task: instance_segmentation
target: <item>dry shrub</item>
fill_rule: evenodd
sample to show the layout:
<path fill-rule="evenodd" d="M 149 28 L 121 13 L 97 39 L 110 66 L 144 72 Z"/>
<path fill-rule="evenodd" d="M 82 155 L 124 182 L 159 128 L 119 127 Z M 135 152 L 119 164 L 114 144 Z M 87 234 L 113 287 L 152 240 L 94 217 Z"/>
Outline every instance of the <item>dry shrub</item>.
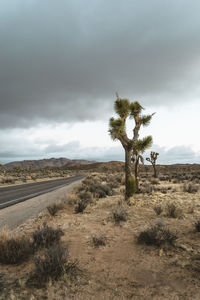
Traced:
<path fill-rule="evenodd" d="M 57 280 L 60 276 L 64 274 L 65 270 L 65 265 L 67 260 L 69 256 L 68 250 L 59 245 L 54 245 L 48 249 L 41 255 L 35 258 L 34 263 L 35 261 L 35 275 L 39 281 L 46 282 L 50 279 Z"/>
<path fill-rule="evenodd" d="M 142 185 L 141 183 L 140 191 L 141 193 L 146 194 L 151 194 L 153 191 L 153 187 L 149 184 L 151 183 L 143 183 Z"/>
<path fill-rule="evenodd" d="M 115 223 L 118 224 L 123 221 L 124 223 L 127 219 L 127 209 L 123 206 L 122 205 L 115 207 L 112 211 L 112 217 Z"/>
<path fill-rule="evenodd" d="M 38 227 L 32 235 L 33 240 L 33 244 L 35 248 L 42 247 L 48 247 L 53 244 L 56 243 L 58 243 L 63 235 L 64 235 L 63 231 L 59 228 L 55 229 L 51 227 L 50 227 L 44 222 L 42 227 L 38 226 Z"/>
<path fill-rule="evenodd" d="M 173 246 L 177 238 L 177 236 L 168 229 L 165 229 L 157 225 L 145 230 L 140 233 L 137 239 L 138 243 L 157 246 L 159 247 L 165 244 L 168 244 Z"/>
<path fill-rule="evenodd" d="M 47 207 L 47 209 L 49 213 L 51 216 L 55 216 L 58 211 L 63 209 L 64 207 L 64 205 L 60 202 L 58 203 L 53 203 Z"/>
<path fill-rule="evenodd" d="M 168 217 L 173 218 L 178 218 L 182 217 L 183 213 L 181 209 L 182 208 L 175 207 L 177 206 L 173 203 L 171 203 L 167 205 L 166 210 L 166 214 L 164 214 Z"/>
<path fill-rule="evenodd" d="M 19 263 L 26 260 L 33 252 L 33 248 L 30 239 L 23 236 L 15 236 L 15 237 L 9 232 L 5 230 L 3 230 L 0 236 L 0 262 L 3 264 L 14 264 Z"/>
<path fill-rule="evenodd" d="M 196 221 L 194 225 L 195 229 L 196 232 L 200 232 L 200 220 L 199 220 L 197 221 Z"/>
<path fill-rule="evenodd" d="M 14 184 L 15 183 L 15 179 L 12 177 L 5 177 L 2 179 L 2 183 L 7 184 Z"/>
<path fill-rule="evenodd" d="M 74 205 L 76 203 L 77 199 L 77 195 L 74 193 L 72 193 L 68 195 L 63 198 L 62 201 L 65 207 L 66 204 L 67 205 Z"/>
<path fill-rule="evenodd" d="M 185 183 L 182 187 L 183 192 L 193 193 L 197 193 L 199 189 L 199 186 L 192 183 L 186 183 L 188 184 Z"/>
<path fill-rule="evenodd" d="M 87 206 L 87 202 L 86 202 L 83 200 L 79 200 L 76 205 L 74 210 L 75 210 L 76 215 L 77 213 L 81 213 L 85 210 Z"/>
<path fill-rule="evenodd" d="M 151 184 L 155 185 L 159 184 L 159 179 L 157 178 L 152 178 L 151 180 Z"/>
<path fill-rule="evenodd" d="M 158 205 L 153 208 L 156 214 L 159 215 L 161 214 L 163 210 L 161 206 L 159 205 Z"/>
<path fill-rule="evenodd" d="M 79 192 L 85 191 L 88 192 L 92 193 L 95 198 L 103 198 L 107 196 L 111 196 L 112 194 L 112 188 L 107 184 L 102 184 L 101 181 L 100 182 L 98 178 L 90 177 L 89 175 L 83 182 L 83 183 L 82 187 L 79 188 Z M 104 180 L 107 180 L 105 177 Z"/>
<path fill-rule="evenodd" d="M 95 247 L 103 246 L 106 245 L 107 238 L 106 237 L 104 233 L 100 233 L 96 234 L 93 234 L 92 237 L 92 242 Z"/>
<path fill-rule="evenodd" d="M 111 196 L 112 194 L 112 190 L 109 185 L 105 184 L 96 184 L 90 187 L 90 192 L 92 192 L 96 197 L 97 198 L 103 198 L 107 196 Z"/>
<path fill-rule="evenodd" d="M 92 202 L 92 193 L 88 191 L 82 190 L 84 191 L 82 191 L 78 194 L 79 198 L 85 202 L 89 203 Z"/>

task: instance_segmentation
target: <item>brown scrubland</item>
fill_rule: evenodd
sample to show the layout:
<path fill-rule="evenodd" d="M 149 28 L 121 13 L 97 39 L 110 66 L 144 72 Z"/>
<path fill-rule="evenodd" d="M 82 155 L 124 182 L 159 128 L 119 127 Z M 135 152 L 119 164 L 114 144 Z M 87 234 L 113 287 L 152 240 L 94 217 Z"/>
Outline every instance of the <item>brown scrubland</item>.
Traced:
<path fill-rule="evenodd" d="M 48 207 L 33 220 L 26 222 L 12 231 L 2 228 L 0 239 L 0 299 L 155 299 L 200 299 L 200 293 L 200 165 L 187 165 L 157 166 L 158 178 L 154 178 L 153 166 L 140 166 L 139 171 L 140 181 L 139 192 L 130 197 L 130 206 L 124 202 L 124 164 L 119 162 L 97 163 L 87 166 L 82 166 L 79 171 L 89 174 L 71 194 L 64 197 Z M 76 166 L 75 170 L 60 170 L 68 176 L 78 171 Z"/>

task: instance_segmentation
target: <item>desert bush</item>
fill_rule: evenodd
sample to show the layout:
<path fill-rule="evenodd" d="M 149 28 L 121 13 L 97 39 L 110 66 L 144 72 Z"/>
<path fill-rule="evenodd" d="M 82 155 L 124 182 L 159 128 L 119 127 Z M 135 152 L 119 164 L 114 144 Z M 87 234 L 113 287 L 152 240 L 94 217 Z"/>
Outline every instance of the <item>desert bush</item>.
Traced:
<path fill-rule="evenodd" d="M 196 231 L 199 232 L 200 232 L 200 220 L 199 220 L 195 222 L 194 226 Z"/>
<path fill-rule="evenodd" d="M 186 183 L 182 186 L 183 192 L 194 193 L 198 192 L 199 188 L 199 186 L 192 183 L 187 183 L 189 184 Z"/>
<path fill-rule="evenodd" d="M 171 203 L 167 205 L 166 210 L 166 216 L 172 218 L 180 218 L 182 215 L 182 210 L 180 208 L 176 207 L 177 206 L 173 203 Z"/>
<path fill-rule="evenodd" d="M 67 260 L 69 256 L 68 250 L 59 245 L 54 245 L 48 249 L 41 255 L 35 258 L 34 263 L 35 261 L 35 274 L 38 279 L 44 282 L 47 282 L 50 278 L 54 280 L 57 280 L 60 276 L 64 274 L 65 270 L 65 265 Z"/>
<path fill-rule="evenodd" d="M 112 195 L 112 189 L 106 184 L 96 183 L 88 187 L 89 191 L 94 194 L 95 197 L 99 198 L 103 198 L 107 196 L 107 195 L 110 196 Z"/>
<path fill-rule="evenodd" d="M 61 203 L 53 203 L 47 207 L 47 209 L 49 213 L 51 216 L 55 216 L 55 215 L 58 211 L 63 209 L 64 205 Z"/>
<path fill-rule="evenodd" d="M 92 196 L 91 192 L 83 190 L 84 191 L 81 191 L 78 195 L 81 200 L 88 203 L 92 202 Z"/>
<path fill-rule="evenodd" d="M 70 194 L 66 196 L 65 195 L 62 199 L 62 202 L 64 206 L 67 205 L 74 205 L 76 203 L 77 199 L 77 194 L 73 193 L 74 194 Z"/>
<path fill-rule="evenodd" d="M 152 178 L 151 180 L 151 184 L 155 185 L 159 184 L 159 179 L 157 178 Z"/>
<path fill-rule="evenodd" d="M 11 177 L 6 177 L 2 179 L 2 183 L 7 184 L 14 184 L 15 183 L 15 179 L 14 179 Z"/>
<path fill-rule="evenodd" d="M 97 233 L 99 234 L 93 234 L 92 237 L 92 242 L 95 247 L 103 246 L 106 245 L 107 238 L 106 238 L 105 234 L 101 233 Z"/>
<path fill-rule="evenodd" d="M 119 182 L 116 180 L 112 180 L 109 184 L 108 182 L 108 186 L 112 189 L 118 188 L 119 186 Z"/>
<path fill-rule="evenodd" d="M 115 179 L 120 185 L 123 181 L 123 175 L 117 175 L 119 176 L 115 176 Z"/>
<path fill-rule="evenodd" d="M 18 236 L 14 237 L 9 234 L 10 233 L 3 232 L 0 237 L 0 262 L 3 264 L 14 264 L 19 263 L 26 260 L 33 252 L 32 244 L 29 238 L 27 238 L 23 236 Z"/>
<path fill-rule="evenodd" d="M 42 227 L 38 226 L 38 228 L 33 232 L 32 236 L 33 240 L 33 244 L 34 248 L 43 247 L 48 247 L 53 244 L 56 243 L 58 243 L 63 235 L 64 235 L 63 231 L 59 228 L 53 229 L 55 228 L 50 227 L 44 222 Z"/>
<path fill-rule="evenodd" d="M 165 176 L 159 176 L 159 180 L 162 181 L 167 181 L 169 179 Z"/>
<path fill-rule="evenodd" d="M 79 200 L 76 205 L 75 208 L 75 213 L 81 213 L 85 210 L 87 206 L 87 202 L 83 201 L 84 200 Z"/>
<path fill-rule="evenodd" d="M 140 188 L 140 192 L 144 194 L 151 194 L 153 191 L 153 187 L 148 183 L 143 183 Z"/>
<path fill-rule="evenodd" d="M 140 233 L 137 239 L 138 243 L 142 243 L 142 244 L 158 246 L 159 247 L 165 244 L 173 245 L 177 238 L 177 236 L 168 229 L 165 229 L 160 226 L 157 225 L 145 230 Z"/>
<path fill-rule="evenodd" d="M 121 221 L 125 222 L 127 219 L 127 210 L 124 206 L 120 205 L 116 207 L 112 210 L 112 217 L 115 223 L 117 224 L 121 222 Z"/>
<path fill-rule="evenodd" d="M 161 206 L 159 205 L 158 205 L 153 208 L 156 214 L 159 215 L 161 214 L 163 210 Z"/>

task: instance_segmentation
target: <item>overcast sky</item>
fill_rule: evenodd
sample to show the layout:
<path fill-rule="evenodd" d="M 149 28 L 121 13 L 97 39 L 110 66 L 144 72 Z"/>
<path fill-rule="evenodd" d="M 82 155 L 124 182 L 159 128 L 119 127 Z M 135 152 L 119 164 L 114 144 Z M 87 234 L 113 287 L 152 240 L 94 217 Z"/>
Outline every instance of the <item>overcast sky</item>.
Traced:
<path fill-rule="evenodd" d="M 119 143 L 111 140 L 108 134 L 108 120 L 114 114 L 113 107 L 116 92 L 132 101 L 138 101 L 146 108 L 145 113 L 156 112 L 150 126 L 141 131 L 141 136 L 152 134 L 154 142 L 152 149 L 159 152 L 159 163 L 189 163 L 200 162 L 200 141 L 199 137 L 200 119 L 200 4 L 200 0 L 123 0 L 58 0 L 0 0 L 0 164 L 15 160 L 34 159 L 56 157 L 79 158 L 97 160 L 124 160 L 123 150 Z"/>

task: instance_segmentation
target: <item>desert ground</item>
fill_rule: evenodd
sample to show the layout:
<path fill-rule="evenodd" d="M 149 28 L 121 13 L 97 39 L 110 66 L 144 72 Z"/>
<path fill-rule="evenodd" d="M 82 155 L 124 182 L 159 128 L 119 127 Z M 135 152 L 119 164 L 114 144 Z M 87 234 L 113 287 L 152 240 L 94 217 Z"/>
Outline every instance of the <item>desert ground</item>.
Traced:
<path fill-rule="evenodd" d="M 141 168 L 140 173 L 140 192 L 132 197 L 129 205 L 124 204 L 124 173 L 113 167 L 106 170 L 90 170 L 87 177 L 80 186 L 76 187 L 71 194 L 60 199 L 49 206 L 33 219 L 10 231 L 4 227 L 1 231 L 0 244 L 0 299 L 121 299 L 188 299 L 200 299 L 200 166 L 196 165 L 176 166 L 158 166 L 158 178 L 153 178 L 153 171 L 150 166 Z"/>

